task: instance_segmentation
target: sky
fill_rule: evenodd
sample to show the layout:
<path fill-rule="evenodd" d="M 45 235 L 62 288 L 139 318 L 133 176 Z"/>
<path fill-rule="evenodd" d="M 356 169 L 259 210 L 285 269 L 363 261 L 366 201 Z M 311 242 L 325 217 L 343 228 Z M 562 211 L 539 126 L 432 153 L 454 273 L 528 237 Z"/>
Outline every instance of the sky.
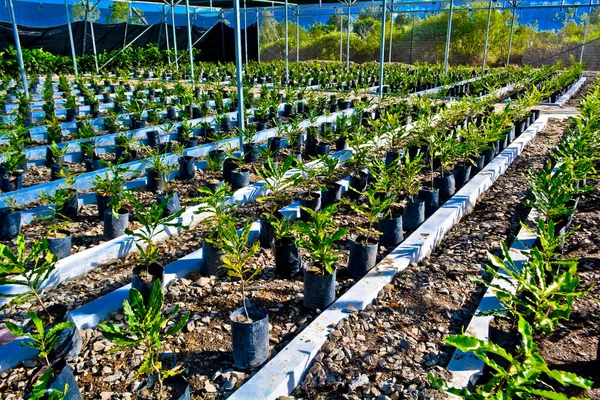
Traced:
<path fill-rule="evenodd" d="M 45 27 L 65 24 L 67 22 L 64 2 L 60 0 L 44 0 L 43 3 L 35 0 L 14 0 L 15 15 L 18 24 L 39 27 Z M 537 22 L 540 30 L 555 30 L 560 28 L 560 22 L 555 20 L 555 14 L 560 11 L 559 7 L 554 8 L 534 9 L 522 9 L 516 12 L 519 23 L 530 23 Z M 316 22 L 326 22 L 332 13 L 331 8 L 324 7 L 320 9 L 303 10 L 299 23 L 303 26 L 309 26 Z M 160 23 L 162 19 L 162 5 L 133 3 L 133 6 L 142 10 L 149 23 Z M 218 19 L 218 13 L 211 13 L 207 10 L 197 10 L 191 17 L 193 24 L 206 28 L 212 26 Z M 175 20 L 176 25 L 186 25 L 185 6 L 180 6 L 175 8 L 176 16 Z M 0 0 L 0 21 L 10 22 L 7 4 L 7 0 Z M 107 8 L 110 2 L 102 0 L 99 4 L 101 12 L 100 23 L 104 20 L 105 15 L 108 14 Z M 247 14 L 247 24 L 249 25 L 255 22 L 255 11 L 253 10 Z M 527 0 L 524 4 L 556 4 L 560 2 L 543 2 L 532 0 Z M 435 8 L 439 9 L 439 5 L 424 5 L 423 9 L 429 11 Z M 233 24 L 234 19 L 233 14 L 225 12 L 225 18 Z M 274 13 L 278 20 L 283 20 L 283 11 Z M 167 7 L 167 23 L 171 24 L 170 15 L 170 9 Z M 578 14 L 587 13 L 587 6 L 579 9 Z M 589 4 L 588 1 L 575 0 L 579 4 Z M 368 6 L 372 3 L 364 3 Z M 292 12 L 289 19 L 292 20 Z M 569 0 L 570 4 L 575 1 Z M 70 5 L 73 0 L 69 0 Z M 354 12 L 359 10 L 353 9 Z"/>

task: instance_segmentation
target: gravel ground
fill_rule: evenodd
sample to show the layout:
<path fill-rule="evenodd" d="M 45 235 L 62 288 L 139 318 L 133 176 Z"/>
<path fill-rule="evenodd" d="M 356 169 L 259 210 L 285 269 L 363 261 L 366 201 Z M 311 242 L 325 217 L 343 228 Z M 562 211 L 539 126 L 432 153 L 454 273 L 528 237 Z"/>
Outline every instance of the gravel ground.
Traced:
<path fill-rule="evenodd" d="M 459 333 L 468 323 L 484 291 L 467 278 L 483 274 L 482 264 L 487 262 L 486 252 L 498 253 L 500 241 L 511 242 L 519 230 L 519 221 L 529 213 L 523 204 L 527 194 L 527 186 L 522 173 L 529 169 L 540 169 L 552 142 L 558 141 L 567 126 L 565 122 L 551 120 L 544 131 L 531 141 L 523 153 L 480 201 L 472 213 L 455 226 L 431 256 L 418 264 L 413 264 L 394 279 L 366 309 L 340 322 L 317 356 L 303 382 L 294 393 L 295 397 L 306 399 L 346 398 L 355 399 L 389 399 L 406 398 L 419 399 L 446 398 L 446 394 L 430 390 L 426 373 L 448 378 L 448 372 L 444 369 L 454 351 L 442 341 L 447 334 Z"/>

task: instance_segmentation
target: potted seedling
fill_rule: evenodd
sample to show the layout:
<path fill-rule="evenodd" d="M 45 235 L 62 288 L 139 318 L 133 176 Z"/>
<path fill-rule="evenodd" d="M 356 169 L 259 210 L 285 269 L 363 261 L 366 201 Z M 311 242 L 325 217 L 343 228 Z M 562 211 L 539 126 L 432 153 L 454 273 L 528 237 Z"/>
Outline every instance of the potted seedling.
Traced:
<path fill-rule="evenodd" d="M 158 280 L 162 283 L 164 280 L 164 266 L 158 263 L 158 258 L 160 247 L 154 241 L 158 236 L 165 232 L 167 228 L 180 228 L 187 229 L 178 220 L 184 210 L 182 209 L 173 214 L 166 216 L 164 212 L 169 198 L 166 198 L 159 202 L 153 202 L 148 206 L 143 204 L 130 193 L 125 193 L 123 197 L 132 205 L 135 218 L 143 227 L 134 231 L 126 228 L 125 233 L 134 237 L 137 250 L 137 259 L 138 263 L 134 266 L 132 274 L 132 288 L 138 289 L 146 303 L 150 295 L 152 289 L 153 281 Z"/>
<path fill-rule="evenodd" d="M 394 201 L 398 203 L 405 202 L 405 209 L 402 218 L 403 228 L 410 230 L 416 229 L 425 219 L 425 203 L 418 195 L 420 191 L 421 185 L 419 178 L 419 174 L 424 165 L 421 163 L 422 153 L 412 159 L 406 150 L 403 157 L 400 159 L 399 164 L 400 169 L 397 178 L 391 188 L 391 193 L 396 196 Z"/>
<path fill-rule="evenodd" d="M 340 175 L 339 171 L 337 168 L 339 163 L 339 159 L 335 157 L 331 157 L 327 155 L 323 155 L 319 160 L 322 166 L 322 167 L 318 169 L 319 175 L 324 179 L 323 184 L 320 185 L 321 189 L 321 207 L 324 208 L 339 201 L 342 193 L 342 186 L 337 182 Z"/>
<path fill-rule="evenodd" d="M 363 127 L 359 127 L 358 131 L 349 139 L 349 146 L 352 152 L 352 158 L 348 161 L 352 166 L 352 170 L 349 179 L 349 189 L 348 193 L 351 199 L 356 200 L 360 197 L 360 193 L 362 193 L 366 190 L 369 176 L 367 167 L 369 154 L 372 150 L 369 135 L 365 132 Z"/>
<path fill-rule="evenodd" d="M 50 144 L 54 142 L 61 143 L 63 138 L 62 127 L 61 123 L 63 122 L 54 115 L 46 119 L 45 123 L 46 125 L 47 143 Z"/>
<path fill-rule="evenodd" d="M 256 132 L 254 125 L 247 125 L 246 129 L 240 130 L 241 135 L 244 143 L 243 148 L 244 160 L 247 162 L 254 162 L 258 161 L 259 157 L 259 152 L 258 147 L 254 140 Z"/>
<path fill-rule="evenodd" d="M 153 149 L 149 147 L 142 145 L 148 158 L 146 160 L 142 160 L 142 164 L 145 166 L 147 179 L 147 186 L 148 190 L 154 193 L 159 192 L 164 192 L 166 188 L 166 182 L 169 177 L 169 175 L 176 167 L 168 162 L 166 154 L 165 154 L 158 149 Z"/>
<path fill-rule="evenodd" d="M 299 272 L 302 267 L 302 258 L 298 247 L 295 241 L 294 230 L 294 225 L 292 219 L 288 216 L 282 216 L 279 218 L 275 216 L 268 216 L 267 219 L 273 231 L 273 235 L 274 239 L 272 244 L 272 248 L 275 261 L 275 267 L 277 274 L 283 278 L 290 278 Z"/>
<path fill-rule="evenodd" d="M 10 192 L 14 190 L 20 190 L 22 186 L 24 170 L 22 166 L 26 166 L 27 160 L 24 151 L 19 148 L 15 148 L 10 144 L 3 150 L 2 154 L 4 158 L 0 164 L 0 191 L 6 192 Z"/>
<path fill-rule="evenodd" d="M 308 208 L 314 211 L 318 211 L 321 207 L 321 200 L 320 185 L 318 179 L 321 174 L 322 167 L 317 165 L 303 164 L 299 166 L 302 172 L 302 190 L 298 195 L 300 207 L 300 219 L 306 221 L 310 218 L 310 214 L 306 213 L 303 209 Z"/>
<path fill-rule="evenodd" d="M 68 122 L 72 122 L 75 118 L 78 113 L 78 107 L 76 98 L 73 94 L 69 94 L 67 98 L 65 103 L 66 113 L 66 121 Z"/>
<path fill-rule="evenodd" d="M 178 127 L 178 141 L 183 144 L 186 148 L 195 147 L 198 145 L 198 141 L 193 134 L 196 128 L 196 125 L 191 123 L 185 118 Z"/>
<path fill-rule="evenodd" d="M 233 216 L 236 203 L 228 199 L 229 193 L 226 185 L 221 185 L 214 192 L 205 187 L 198 189 L 199 193 L 204 197 L 192 199 L 200 204 L 195 214 L 205 215 L 201 223 L 208 228 L 209 233 L 203 244 L 202 251 L 203 249 L 201 272 L 207 275 L 223 275 L 225 271 L 223 269 L 223 258 L 224 254 L 220 249 L 220 240 L 218 228 L 225 225 L 229 219 Z"/>
<path fill-rule="evenodd" d="M 48 305 L 42 297 L 42 292 L 50 276 L 56 267 L 56 256 L 49 251 L 47 240 L 27 242 L 21 233 L 16 240 L 16 248 L 14 252 L 7 246 L 0 244 L 0 285 L 14 285 L 24 288 L 18 294 L 0 295 L 11 299 L 2 309 L 12 304 L 23 304 L 34 300 L 40 305 L 41 313 L 36 313 L 30 310 L 27 317 L 34 322 L 34 328 L 38 333 L 31 331 L 27 333 L 20 327 L 6 322 L 7 327 L 14 336 L 24 336 L 30 340 L 24 342 L 29 346 L 39 351 L 39 357 L 49 366 L 55 364 L 58 359 L 71 359 L 77 357 L 81 351 L 82 339 L 70 313 L 65 307 L 59 304 Z M 43 325 L 49 326 L 47 330 Z"/>
<path fill-rule="evenodd" d="M 227 157 L 223 163 L 223 177 L 226 182 L 228 176 L 230 185 L 231 183 L 232 190 L 237 190 L 247 186 L 250 184 L 250 169 L 245 166 L 246 162 L 242 156 L 236 156 L 233 150 L 227 151 Z"/>
<path fill-rule="evenodd" d="M 270 352 L 269 341 L 269 330 L 268 315 L 265 311 L 251 305 L 246 298 L 246 284 L 260 272 L 261 268 L 255 268 L 248 266 L 249 260 L 257 253 L 259 246 L 258 242 L 248 245 L 251 225 L 247 219 L 244 226 L 239 234 L 232 220 L 227 220 L 225 224 L 218 229 L 220 241 L 218 245 L 224 253 L 223 263 L 228 276 L 239 279 L 241 287 L 241 298 L 242 306 L 234 311 L 230 316 L 232 323 L 232 349 L 234 361 L 237 368 L 248 369 L 257 367 L 264 363 L 268 357 Z"/>
<path fill-rule="evenodd" d="M 58 179 L 60 172 L 69 168 L 64 164 L 64 158 L 68 151 L 68 145 L 63 146 L 61 147 L 54 142 L 47 147 L 46 156 L 46 166 L 50 167 L 51 173 L 50 181 Z"/>
<path fill-rule="evenodd" d="M 146 124 L 146 120 L 143 120 L 143 115 L 146 109 L 146 105 L 141 100 L 133 99 L 126 103 L 125 107 L 126 111 L 130 114 L 130 123 L 131 129 L 138 129 L 145 128 Z"/>
<path fill-rule="evenodd" d="M 338 229 L 332 215 L 337 211 L 337 205 L 331 205 L 318 212 L 308 209 L 304 210 L 310 214 L 311 218 L 309 222 L 299 221 L 295 227 L 298 246 L 304 249 L 310 254 L 311 263 L 304 269 L 304 306 L 309 309 L 316 310 L 325 310 L 335 299 L 336 271 L 336 264 L 339 258 L 334 248 L 335 241 L 340 240 L 346 233 L 346 229 Z"/>
<path fill-rule="evenodd" d="M 161 352 L 165 341 L 170 337 L 181 331 L 189 319 L 189 312 L 185 314 L 175 323 L 170 323 L 179 311 L 179 305 L 175 305 L 170 313 L 165 312 L 164 295 L 159 282 L 155 280 L 148 301 L 144 301 L 141 293 L 133 287 L 129 292 L 129 300 L 124 300 L 123 305 L 125 312 L 125 326 L 119 325 L 109 322 L 99 324 L 99 329 L 104 337 L 117 345 L 116 349 L 121 350 L 134 347 L 142 347 L 145 353 L 145 358 L 138 369 L 137 376 L 144 374 L 149 376 L 148 382 L 155 382 L 149 378 L 153 375 L 158 383 L 158 390 L 152 388 L 152 384 L 148 384 L 137 394 L 144 398 L 165 398 L 166 392 L 164 383 L 165 379 L 171 378 L 183 372 L 180 365 L 165 371 L 161 359 Z M 180 399 L 183 394 L 172 391 L 169 395 L 174 399 Z M 189 399 L 189 386 L 185 385 L 184 394 Z"/>
<path fill-rule="evenodd" d="M 129 131 L 130 132 L 119 132 L 115 138 L 115 160 L 119 160 L 124 159 L 125 162 L 130 162 L 137 159 L 138 153 L 137 145 L 138 139 L 133 132 Z"/>
<path fill-rule="evenodd" d="M 40 218 L 46 229 L 46 238 L 50 252 L 56 255 L 58 259 L 66 258 L 71 254 L 72 240 L 71 232 L 69 230 L 70 222 L 69 217 L 61 213 L 64 211 L 72 216 L 77 214 L 77 198 L 69 188 L 61 187 L 51 194 L 42 191 L 39 197 L 40 203 L 48 205 L 48 211 Z"/>
<path fill-rule="evenodd" d="M 127 173 L 137 172 L 129 167 L 123 166 L 119 164 L 114 164 L 106 160 L 104 163 L 107 167 L 108 171 L 96 175 L 92 184 L 95 189 L 96 198 L 96 202 L 98 210 L 98 216 L 102 221 L 104 218 L 104 212 L 113 197 L 120 197 L 124 189 L 125 177 Z M 119 208 L 114 210 L 115 216 L 119 216 Z"/>
<path fill-rule="evenodd" d="M 437 150 L 434 154 L 435 158 L 431 160 L 431 164 L 435 164 L 435 159 L 439 160 L 440 170 L 439 176 L 433 178 L 433 187 L 439 191 L 439 202 L 445 202 L 450 199 L 456 190 L 456 186 L 453 171 L 456 160 L 457 152 L 458 148 L 457 144 L 459 140 L 457 134 L 452 131 L 446 131 L 439 129 L 436 135 L 436 146 Z"/>
<path fill-rule="evenodd" d="M 403 191 L 405 184 L 406 174 L 401 172 L 405 161 L 400 158 L 395 159 L 389 164 L 379 158 L 375 158 L 372 163 L 371 168 L 372 177 L 374 178 L 368 193 L 368 205 L 372 208 L 381 208 L 378 217 L 379 244 L 389 249 L 394 247 L 400 243 L 404 238 L 403 233 L 403 217 L 406 201 Z M 372 189 L 374 199 L 370 199 Z"/>
<path fill-rule="evenodd" d="M 273 228 L 270 222 L 272 218 L 281 218 L 279 210 L 290 203 L 292 198 L 288 191 L 297 185 L 302 179 L 301 172 L 290 173 L 288 171 L 296 165 L 297 161 L 293 155 L 289 155 L 281 165 L 269 157 L 257 172 L 257 175 L 265 182 L 263 187 L 267 194 L 258 198 L 257 201 L 263 208 L 263 212 L 260 219 L 261 227 L 259 239 L 263 247 L 267 248 L 272 246 L 274 238 L 274 233 Z"/>
<path fill-rule="evenodd" d="M 92 118 L 99 118 L 100 116 L 100 100 L 95 96 L 97 95 L 92 95 L 89 97 L 90 111 Z"/>
<path fill-rule="evenodd" d="M 429 163 L 430 178 L 428 187 L 424 186 L 419 192 L 419 197 L 423 199 L 425 203 L 425 217 L 428 217 L 434 213 L 439 207 L 439 190 L 435 188 L 435 172 L 437 164 L 439 164 L 439 160 L 435 160 L 438 153 L 439 137 L 435 125 L 429 125 L 430 121 L 423 120 L 422 124 L 418 127 L 418 133 L 421 144 L 425 144 L 427 151 L 427 160 L 425 161 Z"/>
<path fill-rule="evenodd" d="M 2 203 L 0 207 L 0 240 L 11 240 L 18 236 L 20 232 L 22 211 L 16 200 L 15 196 L 12 197 L 7 195 L 0 190 L 0 194 L 3 194 Z"/>
<path fill-rule="evenodd" d="M 223 166 L 222 157 L 218 154 L 208 154 L 205 158 L 206 163 L 204 173 L 205 171 L 205 186 L 214 192 L 221 186 L 225 184 L 223 177 Z"/>

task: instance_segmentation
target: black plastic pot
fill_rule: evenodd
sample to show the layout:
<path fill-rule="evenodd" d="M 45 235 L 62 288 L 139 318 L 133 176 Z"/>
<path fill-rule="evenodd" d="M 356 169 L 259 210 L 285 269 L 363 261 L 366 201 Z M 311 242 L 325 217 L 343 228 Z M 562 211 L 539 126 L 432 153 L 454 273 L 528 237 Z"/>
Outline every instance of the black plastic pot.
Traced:
<path fill-rule="evenodd" d="M 147 121 L 143 120 L 135 120 L 134 122 L 133 120 L 132 127 L 134 129 L 142 129 L 146 127 L 147 123 Z"/>
<path fill-rule="evenodd" d="M 403 216 L 396 217 L 380 220 L 378 225 L 378 229 L 381 234 L 379 237 L 379 244 L 387 248 L 391 248 L 396 246 L 404 240 L 403 229 Z"/>
<path fill-rule="evenodd" d="M 159 173 L 152 168 L 146 168 L 147 182 L 147 189 L 151 192 L 155 193 L 159 191 L 165 191 L 165 178 L 164 174 Z"/>
<path fill-rule="evenodd" d="M 455 188 L 460 188 L 470 180 L 472 167 L 468 164 L 464 165 L 456 165 L 453 172 L 455 183 Z"/>
<path fill-rule="evenodd" d="M 485 162 L 485 165 L 489 164 L 494 158 L 495 156 L 495 147 L 494 147 L 484 150 L 483 154 Z"/>
<path fill-rule="evenodd" d="M 349 243 L 349 248 L 350 246 L 347 270 L 350 274 L 356 278 L 360 278 L 376 265 L 376 260 L 378 248 L 378 242 L 374 240 L 370 242 L 365 243 L 366 239 L 363 235 L 358 237 L 350 238 Z"/>
<path fill-rule="evenodd" d="M 314 310 L 318 309 L 323 310 L 327 309 L 335 300 L 336 296 L 335 287 L 336 289 L 336 270 L 331 274 L 319 275 L 305 268 L 304 275 L 304 306 L 309 309 Z"/>
<path fill-rule="evenodd" d="M 387 151 L 385 155 L 385 163 L 386 167 L 388 167 L 397 160 L 399 156 L 399 152 L 395 151 L 389 152 L 391 151 Z"/>
<path fill-rule="evenodd" d="M 274 229 L 271 223 L 265 218 L 261 217 L 259 220 L 260 225 L 260 229 L 259 240 L 261 247 L 266 248 L 271 248 L 274 242 L 275 238 L 275 234 Z"/>
<path fill-rule="evenodd" d="M 321 208 L 323 209 L 332 204 L 337 203 L 341 199 L 342 191 L 342 187 L 339 183 L 327 184 L 326 189 L 321 191 Z"/>
<path fill-rule="evenodd" d="M 125 234 L 125 230 L 128 226 L 129 218 L 129 213 L 124 209 L 119 210 L 118 215 L 118 219 L 114 216 L 111 209 L 107 208 L 104 212 L 103 217 L 103 240 L 107 241 L 116 238 Z"/>
<path fill-rule="evenodd" d="M 424 202 L 425 206 L 425 216 L 426 218 L 432 215 L 439 207 L 439 190 L 421 189 L 418 195 Z"/>
<path fill-rule="evenodd" d="M 277 274 L 283 278 L 290 278 L 299 272 L 302 267 L 302 258 L 299 249 L 295 243 L 294 238 L 283 238 L 279 239 L 274 239 L 273 250 L 275 261 L 275 267 Z"/>
<path fill-rule="evenodd" d="M 277 155 L 278 157 L 281 146 L 281 138 L 279 137 L 272 137 L 268 139 L 268 143 L 267 147 L 276 157 Z"/>
<path fill-rule="evenodd" d="M 209 181 L 205 181 L 205 185 L 211 192 L 215 193 L 218 188 L 222 186 L 226 182 L 223 180 L 219 181 L 215 180 L 211 180 Z"/>
<path fill-rule="evenodd" d="M 244 159 L 247 162 L 254 162 L 258 161 L 259 157 L 259 155 L 258 146 L 254 143 L 246 143 L 243 145 Z"/>
<path fill-rule="evenodd" d="M 237 190 L 247 186 L 250 184 L 250 170 L 246 168 L 236 169 L 231 172 L 231 182 L 232 190 Z"/>
<path fill-rule="evenodd" d="M 64 162 L 64 156 L 56 157 L 49 146 L 46 149 L 46 153 L 45 166 L 50 168 L 52 164 L 61 164 L 61 166 Z"/>
<path fill-rule="evenodd" d="M 17 237 L 20 232 L 21 226 L 21 219 L 22 213 L 20 210 L 12 211 L 8 208 L 0 208 L 0 240 L 9 240 Z"/>
<path fill-rule="evenodd" d="M 519 137 L 525 130 L 526 129 L 525 122 L 516 122 L 514 125 L 515 133 L 515 137 Z"/>
<path fill-rule="evenodd" d="M 112 200 L 112 196 L 104 196 L 97 193 L 96 194 L 96 202 L 98 211 L 98 215 L 102 220 L 104 216 L 104 212 L 107 208 L 109 204 Z"/>
<path fill-rule="evenodd" d="M 366 190 L 368 182 L 368 173 L 364 171 L 359 171 L 358 173 L 355 171 L 350 174 L 349 181 L 349 187 L 348 194 L 351 199 L 356 200 L 360 198 L 362 192 Z"/>
<path fill-rule="evenodd" d="M 452 173 L 444 176 L 434 177 L 434 188 L 438 189 L 439 195 L 439 202 L 445 202 L 450 199 L 455 192 L 456 188 L 454 175 Z"/>
<path fill-rule="evenodd" d="M 225 182 L 231 183 L 231 177 L 232 171 L 236 169 L 237 165 L 234 160 L 230 158 L 226 158 L 223 162 L 222 170 L 223 178 Z"/>
<path fill-rule="evenodd" d="M 318 143 L 315 147 L 315 151 L 317 156 L 319 156 L 328 155 L 330 152 L 330 145 L 326 143 Z"/>
<path fill-rule="evenodd" d="M 54 181 L 62 178 L 59 175 L 61 170 L 66 169 L 64 170 L 68 170 L 68 166 L 67 165 L 55 164 L 57 163 L 50 165 L 50 181 Z"/>
<path fill-rule="evenodd" d="M 172 196 L 169 194 L 163 194 L 161 193 L 157 194 L 157 202 L 162 203 L 166 198 L 167 200 L 165 206 L 163 210 L 163 218 L 175 214 L 181 210 L 181 205 L 178 193 L 177 191 L 173 191 Z"/>
<path fill-rule="evenodd" d="M 347 138 L 345 137 L 338 137 L 335 142 L 336 150 L 336 151 L 340 151 L 346 149 L 347 147 Z"/>
<path fill-rule="evenodd" d="M 195 161 L 194 157 L 190 156 L 182 156 L 178 158 L 179 165 L 178 178 L 182 180 L 189 181 L 193 180 L 195 177 L 196 168 Z"/>
<path fill-rule="evenodd" d="M 299 195 L 300 211 L 300 220 L 305 221 L 309 221 L 311 218 L 309 213 L 301 208 L 304 207 L 310 209 L 314 211 L 318 211 L 321 206 L 321 197 L 320 193 L 313 192 L 309 193 L 308 192 L 304 192 Z"/>
<path fill-rule="evenodd" d="M 75 218 L 78 214 L 79 204 L 78 194 L 75 190 L 71 190 L 72 195 L 71 195 L 63 206 L 57 209 L 57 213 L 67 218 L 71 219 Z"/>
<path fill-rule="evenodd" d="M 507 135 L 507 140 L 505 148 L 507 146 L 515 140 L 515 129 L 513 125 L 506 133 Z"/>
<path fill-rule="evenodd" d="M 62 393 L 68 384 L 67 394 L 63 397 L 63 400 L 81 400 L 82 398 L 78 385 L 72 370 L 65 360 L 62 359 L 55 362 L 52 367 L 54 371 L 53 377 L 48 384 L 48 388 L 54 389 Z"/>
<path fill-rule="evenodd" d="M 235 366 L 240 369 L 248 369 L 257 367 L 263 364 L 268 358 L 270 353 L 269 338 L 269 329 L 268 314 L 263 310 L 252 306 L 247 303 L 247 310 L 252 322 L 237 322 L 236 318 L 245 314 L 243 307 L 236 309 L 230 316 L 231 320 L 232 340 L 232 350 Z"/>
<path fill-rule="evenodd" d="M 73 322 L 73 326 L 64 330 L 59 333 L 56 345 L 48 355 L 51 364 L 58 362 L 63 359 L 66 360 L 70 360 L 75 358 L 80 354 L 82 347 L 82 338 L 79 330 L 71 314 L 64 305 L 56 304 L 48 307 L 48 312 L 55 317 L 60 318 L 59 322 Z"/>
<path fill-rule="evenodd" d="M 138 265 L 133 268 L 132 274 L 132 278 L 131 287 L 137 289 L 140 293 L 145 303 L 147 303 L 154 285 L 154 281 L 159 280 L 162 287 L 164 280 L 164 267 L 157 263 L 152 263 L 146 269 L 146 266 Z M 146 282 L 140 278 L 140 274 L 147 272 L 151 277 L 151 282 Z"/>
<path fill-rule="evenodd" d="M 58 259 L 62 259 L 67 257 L 71 255 L 72 239 L 72 234 L 68 231 L 61 230 L 57 232 L 65 237 L 55 238 L 46 238 L 48 243 L 48 248 L 51 253 L 57 256 Z"/>
<path fill-rule="evenodd" d="M 148 141 L 148 146 L 152 147 L 156 147 L 160 145 L 160 134 L 157 130 L 152 130 L 147 132 L 146 133 Z"/>
<path fill-rule="evenodd" d="M 219 249 L 209 244 L 208 242 L 204 241 L 202 248 L 203 252 L 202 257 L 203 262 L 200 270 L 204 275 L 215 276 L 220 276 L 224 275 L 225 271 L 223 267 L 223 260 L 225 253 Z"/>
<path fill-rule="evenodd" d="M 20 171 L 10 174 L 5 174 L 0 177 L 0 188 L 4 193 L 22 189 L 23 177 L 23 173 Z"/>
<path fill-rule="evenodd" d="M 97 156 L 92 157 L 84 159 L 85 169 L 86 167 L 86 172 L 90 172 L 99 170 L 103 168 L 104 168 L 104 166 L 101 161 Z"/>

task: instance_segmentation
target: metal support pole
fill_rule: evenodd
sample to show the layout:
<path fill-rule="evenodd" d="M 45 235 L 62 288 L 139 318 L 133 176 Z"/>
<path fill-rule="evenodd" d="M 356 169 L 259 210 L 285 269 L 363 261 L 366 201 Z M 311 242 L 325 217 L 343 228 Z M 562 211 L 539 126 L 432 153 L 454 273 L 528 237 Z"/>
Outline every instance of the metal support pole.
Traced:
<path fill-rule="evenodd" d="M 94 56 L 95 65 L 96 73 L 99 74 L 99 68 L 98 64 L 97 53 L 94 30 L 93 23 L 90 19 L 89 21 L 90 25 L 90 29 L 92 41 L 92 44 Z M 89 18 L 89 12 L 88 14 L 88 20 Z M 89 4 L 89 0 L 88 1 L 88 6 Z"/>
<path fill-rule="evenodd" d="M 592 9 L 592 4 L 593 0 L 590 0 L 590 5 L 588 9 L 588 12 L 585 24 L 584 34 L 583 43 L 581 47 L 580 53 L 579 62 L 582 62 L 584 54 L 585 44 L 587 40 L 588 32 L 589 20 L 591 15 Z"/>
<path fill-rule="evenodd" d="M 380 61 L 379 72 L 379 88 L 378 93 L 380 100 L 383 95 L 383 88 L 384 68 L 385 46 L 385 39 L 386 17 L 386 8 L 387 10 L 386 0 L 383 0 L 382 9 L 382 26 L 380 48 L 380 56 L 379 63 Z"/>
<path fill-rule="evenodd" d="M 448 22 L 446 41 L 445 51 L 444 64 L 444 76 L 446 76 L 448 71 L 449 54 L 450 46 L 451 35 L 452 23 L 453 9 L 454 5 L 453 0 L 450 0 L 450 4 Z"/>
<path fill-rule="evenodd" d="M 81 54 L 84 55 L 86 54 L 87 31 L 88 27 L 87 20 L 88 22 L 89 4 L 89 0 L 86 3 L 86 7 L 84 19 L 84 33 L 83 37 L 82 50 Z"/>
<path fill-rule="evenodd" d="M 508 53 L 507 57 L 506 66 L 508 66 L 510 62 L 510 58 L 511 54 L 513 39 L 514 29 L 516 14 L 516 7 L 513 6 L 512 11 L 512 17 L 510 35 L 508 49 Z"/>
<path fill-rule="evenodd" d="M 171 67 L 172 61 L 171 62 L 170 51 L 170 44 L 168 27 L 166 13 L 166 5 L 163 5 L 163 15 L 165 27 L 166 44 L 168 61 L 169 67 Z"/>
<path fill-rule="evenodd" d="M 76 58 L 76 53 L 74 43 L 72 28 L 71 23 L 71 19 L 67 2 L 67 0 L 64 1 L 65 5 L 67 21 L 69 35 L 71 50 L 72 59 L 73 63 L 74 71 L 76 78 L 78 75 L 78 70 Z"/>
<path fill-rule="evenodd" d="M 482 66 L 482 73 L 484 73 L 486 64 L 487 53 L 488 49 L 489 35 L 491 18 L 492 4 L 492 0 L 489 1 L 488 12 L 486 30 L 486 35 L 485 37 L 484 48 Z"/>
<path fill-rule="evenodd" d="M 221 11 L 220 15 L 221 31 L 222 47 L 221 45 L 222 51 L 223 62 L 225 62 L 225 49 L 224 30 L 224 11 Z"/>
<path fill-rule="evenodd" d="M 260 45 L 260 27 L 259 12 L 257 7 L 256 12 L 256 16 L 257 36 L 257 60 L 260 64 L 260 52 L 261 54 Z"/>
<path fill-rule="evenodd" d="M 297 6 L 296 8 L 296 62 L 299 62 L 299 48 L 300 44 L 299 37 L 299 16 L 300 12 Z"/>
<path fill-rule="evenodd" d="M 245 60 L 245 64 L 249 63 L 248 62 L 248 50 L 247 31 L 247 15 L 246 4 L 246 0 L 244 0 L 244 46 Z"/>
<path fill-rule="evenodd" d="M 285 69 L 286 83 L 289 82 L 289 28 L 288 5 L 288 0 L 285 0 L 285 55 Z"/>
<path fill-rule="evenodd" d="M 190 77 L 192 82 L 194 82 L 194 64 L 192 36 L 191 27 L 189 8 L 189 0 L 186 0 L 186 13 L 187 23 L 188 43 L 188 47 L 190 67 Z"/>
<path fill-rule="evenodd" d="M 174 4 L 174 0 L 172 0 L 171 3 L 171 17 L 172 21 L 173 39 L 173 44 L 175 53 L 175 57 L 176 71 L 179 72 L 178 56 L 177 53 L 178 53 L 177 48 L 177 38 L 175 20 L 175 16 L 174 9 L 175 5 Z"/>
<path fill-rule="evenodd" d="M 414 32 L 415 18 L 416 14 L 414 11 L 412 17 L 411 37 L 411 46 L 410 55 L 409 64 L 412 64 L 413 56 L 413 52 L 414 36 Z"/>
<path fill-rule="evenodd" d="M 340 9 L 340 63 L 344 62 L 343 61 L 343 11 L 342 13 Z M 337 15 L 337 11 L 336 9 L 336 13 Z"/>
<path fill-rule="evenodd" d="M 391 7 L 391 19 L 390 28 L 389 45 L 389 49 L 388 62 L 391 63 L 392 61 L 392 45 L 393 37 L 394 17 L 394 11 L 393 0 L 392 0 Z"/>
<path fill-rule="evenodd" d="M 120 50 L 118 52 L 102 65 L 101 65 L 99 69 L 102 69 L 117 57 L 124 51 L 130 47 L 140 38 L 149 31 L 152 27 L 152 25 L 148 25 L 144 31 L 143 31 L 129 43 L 123 48 Z"/>
<path fill-rule="evenodd" d="M 124 31 L 123 44 L 122 48 L 124 48 L 126 45 L 126 41 L 127 37 L 129 20 L 130 20 L 131 16 L 131 3 L 128 3 L 128 12 L 127 17 L 125 23 Z"/>
<path fill-rule="evenodd" d="M 347 58 L 346 65 L 346 69 L 349 70 L 350 62 L 350 47 L 351 27 L 351 10 L 350 3 L 348 3 L 348 14 L 347 29 L 348 27 L 347 34 L 347 52 L 346 56 Z"/>
<path fill-rule="evenodd" d="M 235 26 L 235 46 L 236 68 L 236 74 L 238 102 L 238 126 L 241 130 L 245 129 L 244 110 L 244 101 L 242 77 L 242 58 L 241 51 L 242 53 L 241 44 L 241 24 L 239 0 L 234 0 Z M 243 139 L 240 134 L 240 151 L 243 151 Z"/>
<path fill-rule="evenodd" d="M 8 0 L 9 11 L 12 24 L 13 32 L 19 65 L 24 92 L 26 97 L 29 98 L 29 91 L 27 78 L 24 65 L 20 43 L 18 29 L 15 17 L 14 8 L 12 0 Z"/>

